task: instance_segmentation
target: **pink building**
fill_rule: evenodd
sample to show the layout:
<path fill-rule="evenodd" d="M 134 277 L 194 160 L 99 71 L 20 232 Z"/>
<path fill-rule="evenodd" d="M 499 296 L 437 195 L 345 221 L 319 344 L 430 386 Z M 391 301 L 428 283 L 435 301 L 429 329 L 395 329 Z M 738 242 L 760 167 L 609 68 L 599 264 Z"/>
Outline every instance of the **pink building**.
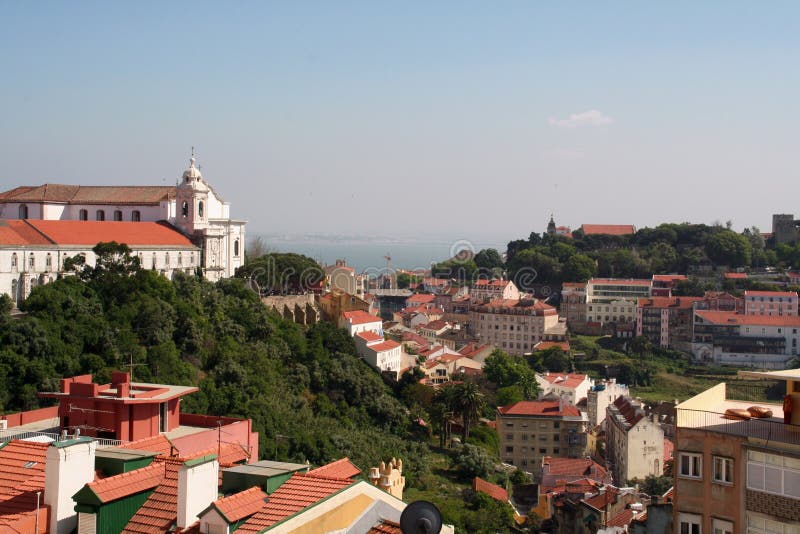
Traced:
<path fill-rule="evenodd" d="M 744 295 L 745 305 L 745 314 L 749 315 L 786 316 L 798 316 L 798 294 L 794 292 L 752 291 L 745 291 Z"/>

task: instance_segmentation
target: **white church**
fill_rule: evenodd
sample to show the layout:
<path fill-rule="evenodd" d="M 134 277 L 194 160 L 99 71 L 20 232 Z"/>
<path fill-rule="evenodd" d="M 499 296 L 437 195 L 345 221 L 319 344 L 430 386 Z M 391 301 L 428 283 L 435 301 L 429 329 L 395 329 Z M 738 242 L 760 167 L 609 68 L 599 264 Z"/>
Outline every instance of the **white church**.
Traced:
<path fill-rule="evenodd" d="M 87 265 L 95 264 L 91 249 L 99 242 L 115 241 L 127 244 L 138 257 L 143 268 L 154 269 L 169 277 L 176 271 L 199 272 L 210 281 L 233 276 L 236 269 L 244 263 L 245 221 L 230 218 L 230 207 L 203 178 L 192 153 L 189 166 L 176 186 L 89 186 L 50 184 L 35 186 L 22 186 L 0 193 L 0 293 L 8 293 L 17 303 L 26 297 L 35 285 L 52 281 L 63 268 L 65 259 L 79 254 L 85 256 Z"/>

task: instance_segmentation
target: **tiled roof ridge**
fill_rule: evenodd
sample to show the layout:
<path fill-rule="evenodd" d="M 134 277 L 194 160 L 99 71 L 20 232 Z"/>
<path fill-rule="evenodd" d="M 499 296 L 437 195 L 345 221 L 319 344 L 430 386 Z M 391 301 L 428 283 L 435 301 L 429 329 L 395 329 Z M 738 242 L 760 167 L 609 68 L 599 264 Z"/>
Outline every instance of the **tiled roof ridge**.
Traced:
<path fill-rule="evenodd" d="M 31 223 L 29 219 L 23 219 L 24 223 L 30 228 L 52 244 L 56 244 L 56 242 L 47 235 L 41 230 L 37 227 Z"/>

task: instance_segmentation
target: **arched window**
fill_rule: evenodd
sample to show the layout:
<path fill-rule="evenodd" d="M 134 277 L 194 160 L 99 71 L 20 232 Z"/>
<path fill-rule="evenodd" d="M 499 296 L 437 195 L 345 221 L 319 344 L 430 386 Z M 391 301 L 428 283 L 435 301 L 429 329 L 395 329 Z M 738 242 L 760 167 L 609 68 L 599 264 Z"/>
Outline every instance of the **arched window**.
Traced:
<path fill-rule="evenodd" d="M 204 215 L 204 204 L 201 200 L 198 204 L 198 215 L 200 219 L 202 219 Z"/>
<path fill-rule="evenodd" d="M 181 211 L 182 215 L 184 218 L 188 217 L 188 202 L 184 200 L 182 203 L 181 207 Z"/>
<path fill-rule="evenodd" d="M 46 259 L 45 270 L 49 272 L 52 268 L 52 257 L 51 253 L 47 253 Z"/>
<path fill-rule="evenodd" d="M 141 218 L 139 210 L 133 210 L 131 214 L 131 221 L 136 222 L 140 222 Z"/>
<path fill-rule="evenodd" d="M 83 221 L 87 221 L 88 219 L 88 211 L 85 209 L 81 209 L 79 212 L 79 220 Z"/>
<path fill-rule="evenodd" d="M 170 266 L 170 257 L 168 252 L 166 253 L 165 254 L 165 266 L 168 270 Z"/>
<path fill-rule="evenodd" d="M 114 213 L 113 220 L 116 221 L 122 221 L 123 219 L 122 211 L 118 210 L 115 210 Z"/>
<path fill-rule="evenodd" d="M 143 253 L 139 252 L 138 255 L 139 268 L 144 268 L 144 266 Z"/>
<path fill-rule="evenodd" d="M 236 239 L 234 242 L 234 256 L 237 257 L 239 256 L 239 239 Z"/>
<path fill-rule="evenodd" d="M 30 270 L 35 270 L 35 257 L 34 253 L 30 253 L 29 255 L 28 262 L 28 266 Z"/>
<path fill-rule="evenodd" d="M 27 219 L 28 217 L 28 209 L 27 205 L 24 204 L 19 206 L 19 219 Z"/>
<path fill-rule="evenodd" d="M 104 210 L 97 210 L 96 213 L 96 220 L 99 221 L 105 221 L 105 214 Z"/>
<path fill-rule="evenodd" d="M 18 281 L 15 279 L 11 281 L 11 295 L 12 301 L 16 304 L 18 301 Z"/>
<path fill-rule="evenodd" d="M 13 253 L 11 257 L 11 267 L 12 271 L 16 271 L 18 267 L 18 258 L 16 253 Z"/>
<path fill-rule="evenodd" d="M 157 266 L 157 257 L 155 252 L 153 252 L 152 259 L 152 269 L 155 270 Z"/>
<path fill-rule="evenodd" d="M 195 264 L 195 255 L 193 251 L 190 256 L 190 265 L 194 266 Z"/>
<path fill-rule="evenodd" d="M 178 254 L 177 260 L 177 264 L 178 266 L 182 266 L 183 265 L 182 254 L 180 251 Z"/>

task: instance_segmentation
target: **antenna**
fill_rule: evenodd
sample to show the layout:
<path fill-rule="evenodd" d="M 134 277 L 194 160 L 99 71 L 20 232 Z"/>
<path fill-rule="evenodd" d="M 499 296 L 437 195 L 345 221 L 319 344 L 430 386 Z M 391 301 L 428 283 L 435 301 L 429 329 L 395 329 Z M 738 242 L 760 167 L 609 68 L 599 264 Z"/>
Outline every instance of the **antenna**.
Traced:
<path fill-rule="evenodd" d="M 133 371 L 135 366 L 147 365 L 145 364 L 147 363 L 134 363 L 133 360 L 133 355 L 131 352 L 130 357 L 130 363 L 129 363 L 124 366 L 129 367 L 130 382 L 133 382 Z"/>

